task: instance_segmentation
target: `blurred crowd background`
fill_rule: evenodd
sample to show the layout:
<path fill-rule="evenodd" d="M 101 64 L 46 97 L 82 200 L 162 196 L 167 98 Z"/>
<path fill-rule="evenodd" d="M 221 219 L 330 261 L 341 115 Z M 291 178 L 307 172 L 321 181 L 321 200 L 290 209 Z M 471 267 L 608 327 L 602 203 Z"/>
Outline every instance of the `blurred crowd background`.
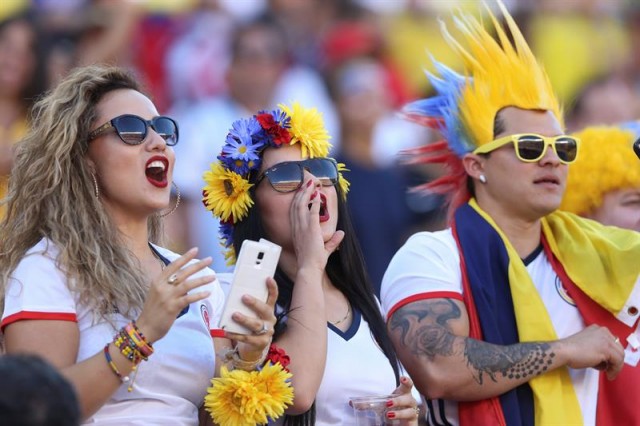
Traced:
<path fill-rule="evenodd" d="M 440 18 L 453 31 L 450 10 L 456 8 L 483 13 L 479 0 L 0 0 L 0 198 L 6 189 L 6 179 L 11 167 L 12 149 L 27 129 L 29 105 L 37 96 L 52 87 L 74 67 L 101 61 L 127 67 L 136 71 L 162 114 L 174 116 L 181 128 L 174 179 L 181 191 L 181 207 L 168 219 L 169 247 L 179 251 L 199 245 L 201 256 L 212 255 L 216 271 L 226 270 L 218 241 L 217 222 L 201 205 L 202 174 L 218 154 L 233 120 L 283 103 L 297 102 L 320 109 L 332 138 L 333 154 L 351 170 L 346 177 L 352 182 L 349 203 L 373 282 L 378 286 L 390 258 L 412 231 L 437 229 L 444 225 L 440 198 L 409 192 L 405 189 L 433 178 L 440 170 L 400 166 L 399 151 L 425 144 L 439 136 L 402 119 L 397 112 L 405 102 L 430 95 L 431 90 L 423 71 L 432 69 L 427 52 L 460 70 L 460 65 L 440 35 Z M 504 0 L 546 69 L 564 105 L 569 132 L 594 124 L 610 124 L 637 119 L 640 113 L 640 0 Z"/>

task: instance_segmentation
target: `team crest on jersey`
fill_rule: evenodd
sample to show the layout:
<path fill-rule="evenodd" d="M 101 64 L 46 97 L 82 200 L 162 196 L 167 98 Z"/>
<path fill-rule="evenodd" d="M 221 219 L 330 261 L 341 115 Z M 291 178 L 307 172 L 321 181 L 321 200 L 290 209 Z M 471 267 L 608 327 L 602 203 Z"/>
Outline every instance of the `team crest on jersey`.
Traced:
<path fill-rule="evenodd" d="M 576 305 L 573 299 L 569 296 L 561 282 L 560 278 L 556 276 L 555 283 L 555 287 L 558 294 L 564 301 L 570 305 L 575 307 Z"/>
<path fill-rule="evenodd" d="M 207 329 L 210 329 L 210 316 L 207 308 L 205 304 L 201 304 L 200 309 L 203 320 L 207 327 Z"/>

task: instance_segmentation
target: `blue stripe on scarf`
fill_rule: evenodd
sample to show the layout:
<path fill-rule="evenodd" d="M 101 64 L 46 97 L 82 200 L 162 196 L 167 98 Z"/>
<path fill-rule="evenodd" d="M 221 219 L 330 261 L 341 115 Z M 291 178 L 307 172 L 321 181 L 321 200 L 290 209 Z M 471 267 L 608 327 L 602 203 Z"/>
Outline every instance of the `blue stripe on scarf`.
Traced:
<path fill-rule="evenodd" d="M 466 273 L 476 307 L 484 341 L 499 345 L 518 344 L 519 340 L 508 276 L 509 257 L 502 239 L 492 226 L 487 222 L 468 204 L 464 204 L 456 210 L 454 219 L 458 238 L 466 268 Z M 500 402 L 507 426 L 534 426 L 534 407 L 532 391 L 528 384 L 524 384 L 500 396 Z M 486 376 L 484 380 L 491 380 Z"/>

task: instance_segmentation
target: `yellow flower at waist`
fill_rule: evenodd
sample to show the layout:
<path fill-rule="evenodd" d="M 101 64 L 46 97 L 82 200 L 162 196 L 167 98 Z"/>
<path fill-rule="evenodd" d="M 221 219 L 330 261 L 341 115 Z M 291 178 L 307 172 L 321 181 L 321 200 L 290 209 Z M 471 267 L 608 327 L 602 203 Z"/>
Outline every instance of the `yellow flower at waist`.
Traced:
<path fill-rule="evenodd" d="M 249 372 L 241 370 L 228 371 L 225 367 L 221 367 L 221 377 L 212 379 L 212 386 L 208 389 L 208 393 L 205 397 L 205 408 L 211 415 L 214 422 L 221 426 L 253 426 L 259 424 L 266 424 L 270 420 L 274 420 L 283 415 L 286 407 L 292 404 L 294 392 L 289 380 L 293 376 L 278 363 L 274 364 L 268 363 L 259 371 L 253 371 Z"/>
<path fill-rule="evenodd" d="M 203 177 L 206 184 L 203 190 L 203 204 L 223 221 L 240 221 L 248 214 L 248 210 L 254 203 L 249 193 L 249 189 L 254 186 L 240 175 L 223 167 L 222 163 L 215 163 L 211 165 L 211 170 L 204 173 Z"/>

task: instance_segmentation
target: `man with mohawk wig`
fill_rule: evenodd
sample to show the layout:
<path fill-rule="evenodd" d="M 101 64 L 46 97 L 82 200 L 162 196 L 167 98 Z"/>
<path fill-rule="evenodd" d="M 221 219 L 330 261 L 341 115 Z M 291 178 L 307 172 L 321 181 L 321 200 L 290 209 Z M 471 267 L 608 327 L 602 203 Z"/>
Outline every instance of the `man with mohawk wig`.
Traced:
<path fill-rule="evenodd" d="M 510 37 L 487 7 L 496 39 L 473 17 L 461 14 L 453 18 L 461 36 L 458 40 L 443 27 L 444 37 L 464 61 L 466 75 L 460 75 L 433 59 L 437 74 L 427 74 L 437 95 L 406 106 L 406 117 L 441 131 L 445 140 L 411 152 L 411 162 L 442 163 L 449 167 L 449 174 L 417 188 L 449 195 L 451 228 L 439 232 L 414 234 L 393 258 L 382 281 L 381 298 L 391 338 L 401 359 L 419 389 L 429 400 L 429 423 L 436 425 L 591 425 L 640 424 L 639 411 L 628 395 L 637 395 L 640 384 L 637 328 L 640 311 L 640 234 L 606 226 L 556 210 L 561 202 L 567 179 L 568 166 L 578 155 L 579 139 L 564 134 L 562 112 L 547 77 L 506 8 L 499 0 L 498 5 L 510 33 Z"/>

